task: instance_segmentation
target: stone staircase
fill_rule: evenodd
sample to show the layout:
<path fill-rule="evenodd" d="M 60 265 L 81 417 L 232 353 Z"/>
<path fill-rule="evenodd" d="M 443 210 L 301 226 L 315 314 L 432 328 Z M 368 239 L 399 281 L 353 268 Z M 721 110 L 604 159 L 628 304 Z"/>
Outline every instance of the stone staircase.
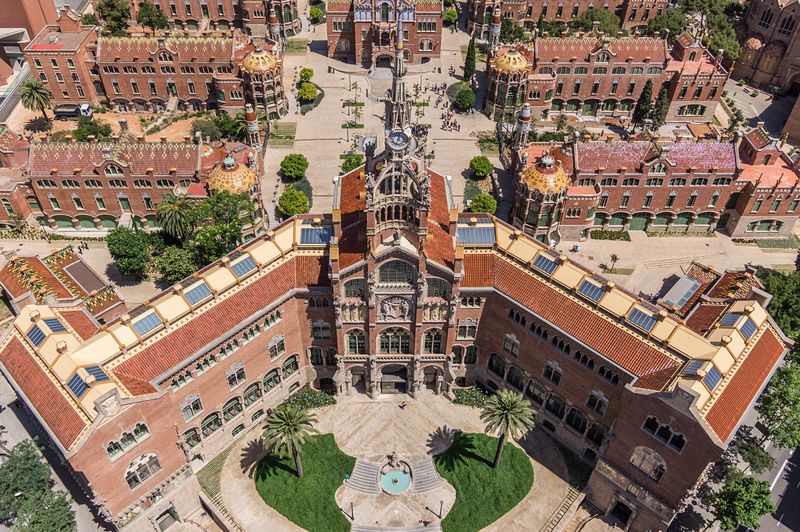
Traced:
<path fill-rule="evenodd" d="M 540 532 L 554 532 L 558 528 L 561 521 L 564 516 L 581 493 L 580 491 L 573 487 L 570 487 L 567 494 L 557 509 L 553 513 L 545 525 L 540 530 Z"/>
<path fill-rule="evenodd" d="M 427 526 L 420 526 L 412 528 L 397 528 L 366 525 L 353 524 L 351 530 L 353 532 L 372 532 L 376 531 L 389 532 L 439 532 L 442 530 L 439 523 L 431 523 Z"/>
<path fill-rule="evenodd" d="M 380 494 L 381 492 L 378 483 L 379 465 L 361 460 L 357 460 L 350 477 L 345 480 L 345 485 L 357 491 L 370 494 Z"/>
<path fill-rule="evenodd" d="M 438 474 L 432 460 L 428 460 L 421 462 L 412 465 L 413 482 L 410 490 L 413 494 L 428 492 L 441 486 L 444 481 Z"/>

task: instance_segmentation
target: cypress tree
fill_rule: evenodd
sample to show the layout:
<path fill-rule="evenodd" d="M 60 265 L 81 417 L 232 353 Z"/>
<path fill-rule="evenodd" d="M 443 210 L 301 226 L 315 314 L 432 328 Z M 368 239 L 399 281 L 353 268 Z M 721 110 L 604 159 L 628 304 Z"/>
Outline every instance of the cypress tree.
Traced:
<path fill-rule="evenodd" d="M 464 67 L 464 81 L 470 83 L 475 73 L 476 64 L 475 37 L 474 33 L 469 43 L 466 55 Z"/>
<path fill-rule="evenodd" d="M 653 128 L 657 129 L 664 125 L 670 103 L 668 97 L 666 84 L 661 87 L 655 103 L 652 109 L 650 117 L 653 122 Z"/>
<path fill-rule="evenodd" d="M 646 119 L 650 116 L 652 109 L 652 86 L 653 88 L 652 80 L 648 80 L 645 85 L 634 109 L 632 117 L 632 122 L 634 127 L 642 125 Z"/>

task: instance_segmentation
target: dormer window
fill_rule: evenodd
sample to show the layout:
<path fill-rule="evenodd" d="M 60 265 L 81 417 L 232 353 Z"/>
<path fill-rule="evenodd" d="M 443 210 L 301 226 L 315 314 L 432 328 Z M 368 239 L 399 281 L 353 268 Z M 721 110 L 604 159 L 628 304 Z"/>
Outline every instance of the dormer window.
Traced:
<path fill-rule="evenodd" d="M 118 166 L 114 164 L 110 164 L 105 167 L 104 173 L 107 175 L 112 175 L 116 176 L 123 175 L 123 170 Z"/>

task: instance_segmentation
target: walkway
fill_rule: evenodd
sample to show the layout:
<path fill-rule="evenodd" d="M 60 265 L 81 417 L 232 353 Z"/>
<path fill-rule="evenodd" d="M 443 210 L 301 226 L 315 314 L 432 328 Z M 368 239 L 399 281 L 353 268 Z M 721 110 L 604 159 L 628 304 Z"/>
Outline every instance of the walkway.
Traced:
<path fill-rule="evenodd" d="M 438 476 L 430 465 L 431 456 L 448 447 L 454 431 L 483 432 L 478 409 L 453 404 L 442 397 L 424 392 L 417 401 L 405 395 L 385 396 L 377 400 L 371 400 L 361 394 L 347 397 L 337 404 L 320 411 L 317 427 L 321 433 L 333 432 L 340 449 L 364 463 L 383 464 L 394 451 L 420 474 L 419 480 L 427 486 L 423 493 L 410 493 L 403 498 L 363 493 L 372 489 L 357 491 L 344 485 L 336 492 L 337 500 L 349 516 L 351 502 L 359 530 L 372 530 L 377 526 L 386 531 L 394 527 L 417 527 L 419 519 L 438 523 L 439 504 L 443 506 L 441 514 L 445 517 L 455 499 L 455 490 L 446 481 L 438 485 L 433 482 Z M 528 494 L 516 507 L 485 530 L 540 530 L 561 505 L 569 490 L 567 469 L 561 453 L 545 433 L 537 429 L 521 444 L 531 457 L 534 474 L 534 486 Z M 264 503 L 257 491 L 252 476 L 253 467 L 264 454 L 260 449 L 258 431 L 252 431 L 235 444 L 224 463 L 220 476 L 221 502 L 243 530 L 300 530 L 296 526 Z M 399 407 L 402 401 L 407 403 L 404 409 Z"/>

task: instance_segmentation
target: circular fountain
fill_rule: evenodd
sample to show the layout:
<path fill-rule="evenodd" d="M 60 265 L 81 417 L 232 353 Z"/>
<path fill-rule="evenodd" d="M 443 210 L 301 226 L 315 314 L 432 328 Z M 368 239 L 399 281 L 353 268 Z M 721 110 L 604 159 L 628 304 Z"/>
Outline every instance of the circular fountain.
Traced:
<path fill-rule="evenodd" d="M 388 462 L 380 469 L 379 483 L 383 491 L 390 495 L 397 495 L 401 494 L 407 490 L 412 482 L 412 478 L 410 465 L 406 461 L 400 460 L 397 452 L 393 452 Z"/>

